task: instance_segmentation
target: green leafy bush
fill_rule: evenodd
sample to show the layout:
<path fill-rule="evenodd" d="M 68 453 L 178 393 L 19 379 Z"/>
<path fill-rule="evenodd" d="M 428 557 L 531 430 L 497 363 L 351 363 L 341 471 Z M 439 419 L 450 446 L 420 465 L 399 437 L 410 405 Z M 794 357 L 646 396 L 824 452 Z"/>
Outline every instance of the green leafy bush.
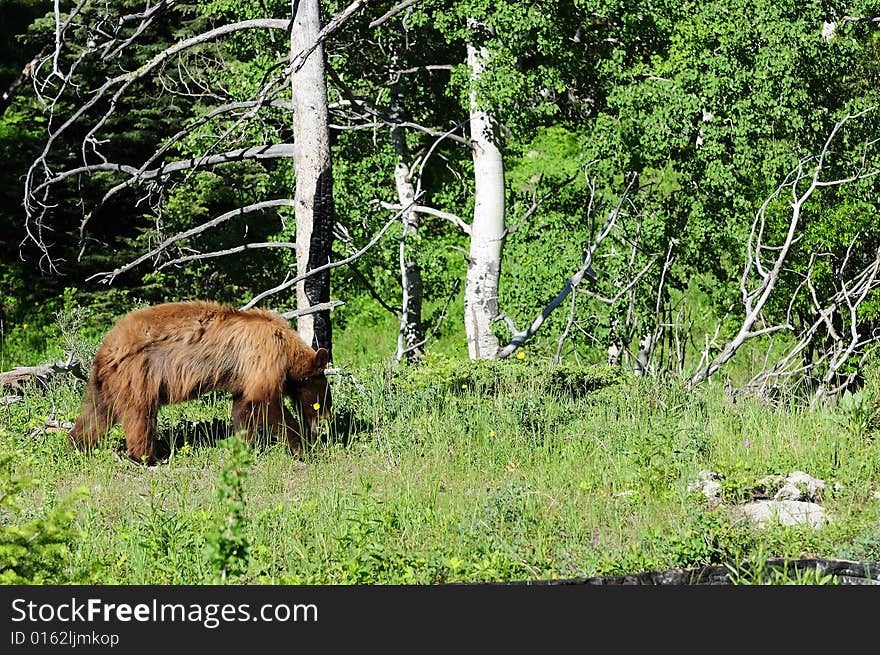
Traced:
<path fill-rule="evenodd" d="M 423 391 L 440 392 L 450 391 L 455 392 L 466 391 L 497 395 L 527 388 L 536 394 L 557 394 L 575 397 L 623 382 L 629 374 L 618 367 L 588 364 L 565 363 L 556 365 L 545 361 L 536 362 L 527 355 L 519 358 L 488 360 L 462 360 L 428 353 L 419 365 L 405 365 L 393 370 L 391 378 L 392 388 L 418 393 Z"/>
<path fill-rule="evenodd" d="M 205 553 L 213 573 L 213 583 L 225 583 L 247 571 L 250 545 L 246 536 L 247 524 L 243 484 L 248 468 L 252 462 L 249 444 L 237 436 L 224 442 L 223 447 L 229 450 L 228 458 L 220 474 L 216 492 L 216 499 L 221 517 L 221 524 L 208 534 Z"/>
<path fill-rule="evenodd" d="M 71 544 L 79 535 L 73 523 L 77 515 L 73 505 L 86 494 L 84 490 L 78 490 L 62 499 L 53 507 L 43 510 L 35 517 L 26 516 L 21 508 L 22 495 L 28 490 L 38 485 L 40 481 L 16 471 L 16 462 L 22 460 L 19 452 L 0 453 L 0 584 L 57 584 L 63 582 L 73 582 L 64 567 L 70 557 Z"/>

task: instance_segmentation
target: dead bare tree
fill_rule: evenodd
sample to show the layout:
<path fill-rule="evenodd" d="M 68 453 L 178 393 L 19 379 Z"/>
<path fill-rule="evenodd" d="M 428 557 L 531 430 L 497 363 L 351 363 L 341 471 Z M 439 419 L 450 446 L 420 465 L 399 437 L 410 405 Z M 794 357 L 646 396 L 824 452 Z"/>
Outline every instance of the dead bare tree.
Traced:
<path fill-rule="evenodd" d="M 44 147 L 27 172 L 24 197 L 26 238 L 40 249 L 42 268 L 57 271 L 46 233 L 52 230 L 53 191 L 62 181 L 108 172 L 117 173 L 123 178 L 108 190 L 99 205 L 88 209 L 79 230 L 84 237 L 91 214 L 123 189 L 143 189 L 142 202 L 161 195 L 162 188 L 176 179 L 236 161 L 294 159 L 297 188 L 294 197 L 259 201 L 236 209 L 161 242 L 144 255 L 95 277 L 108 284 L 123 272 L 150 261 L 155 268 L 202 257 L 218 257 L 256 248 L 288 247 L 294 244 L 245 244 L 207 254 L 172 250 L 183 240 L 236 217 L 286 206 L 294 208 L 297 223 L 298 301 L 299 326 L 310 342 L 330 349 L 329 280 L 333 228 L 332 167 L 329 156 L 327 96 L 324 78 L 322 44 L 370 1 L 356 0 L 321 26 L 319 0 L 293 1 L 291 19 L 259 18 L 221 25 L 181 40 L 151 56 L 138 67 L 109 77 L 97 89 L 79 89 L 78 69 L 87 61 L 110 63 L 131 48 L 156 20 L 175 7 L 174 0 L 145 1 L 144 11 L 124 16 L 113 16 L 109 6 L 97 9 L 87 0 L 78 0 L 66 15 L 55 3 L 55 44 L 32 68 L 33 87 L 48 116 L 48 132 Z M 106 153 L 108 123 L 118 116 L 125 98 L 142 81 L 166 75 L 173 72 L 174 92 L 188 97 L 221 101 L 219 105 L 163 140 L 151 155 L 138 162 L 113 161 Z M 291 34 L 289 47 L 266 73 L 262 83 L 247 101 L 235 101 L 221 88 L 212 88 L 192 73 L 185 58 L 200 54 L 203 47 L 248 29 Z M 259 122 L 265 109 L 289 109 L 297 135 L 294 143 L 249 143 L 248 127 Z M 54 151 L 75 134 L 80 134 L 78 161 L 72 166 L 56 170 Z M 174 159 L 175 148 L 209 126 L 215 128 L 198 155 L 185 159 Z M 86 99 L 62 116 L 63 102 L 72 96 Z M 85 42 L 75 40 L 74 33 L 87 35 Z M 321 307 L 319 311 L 303 311 L 312 306 Z"/>
<path fill-rule="evenodd" d="M 460 232 L 470 236 L 472 227 L 457 215 L 415 202 L 426 194 L 423 185 L 425 168 L 441 144 L 448 140 L 471 148 L 471 141 L 455 133 L 464 126 L 462 122 L 442 131 L 408 120 L 404 95 L 401 88 L 403 71 L 399 68 L 399 52 L 393 44 L 389 60 L 390 74 L 389 88 L 391 101 L 387 111 L 357 96 L 332 68 L 328 68 L 328 75 L 347 103 L 348 109 L 345 125 L 335 126 L 339 129 L 388 129 L 396 159 L 393 176 L 398 203 L 380 202 L 382 208 L 398 212 L 401 217 L 402 227 L 398 253 L 401 285 L 401 302 L 399 307 L 392 307 L 368 286 L 369 293 L 386 309 L 397 317 L 399 325 L 395 362 L 406 358 L 410 362 L 419 360 L 427 340 L 422 319 L 423 285 L 413 246 L 417 241 L 423 215 L 432 216 L 451 222 Z M 407 129 L 432 137 L 433 141 L 423 154 L 413 158 L 406 140 Z M 401 11 L 415 3 L 406 2 L 399 6 Z"/>
<path fill-rule="evenodd" d="M 493 358 L 499 357 L 499 342 L 492 329 L 492 324 L 499 318 L 498 295 L 502 249 L 505 227 L 505 194 L 503 157 L 498 145 L 498 126 L 495 118 L 478 99 L 477 88 L 485 71 L 490 54 L 488 48 L 473 38 L 467 45 L 467 62 L 471 79 L 470 104 L 470 131 L 474 170 L 474 208 L 465 289 L 465 325 L 470 359 Z M 483 27 L 475 19 L 469 19 L 468 25 L 477 35 Z"/>
<path fill-rule="evenodd" d="M 876 250 L 873 260 L 853 274 L 850 270 L 854 240 L 839 267 L 834 293 L 821 301 L 812 280 L 818 255 L 814 253 L 799 289 L 807 288 L 814 313 L 814 320 L 803 327 L 782 353 L 771 358 L 769 350 L 765 361 L 771 362 L 748 381 L 744 388 L 766 398 L 771 396 L 782 387 L 793 389 L 806 383 L 815 400 L 833 396 L 850 387 L 860 375 L 867 360 L 880 347 L 880 324 L 860 320 L 858 309 L 870 293 L 880 288 L 880 247 Z"/>
<path fill-rule="evenodd" d="M 321 30 L 321 9 L 319 0 L 299 0 L 293 4 L 295 10 L 291 33 L 291 52 L 306 52 L 314 42 L 314 51 L 291 76 L 295 120 L 296 232 L 296 250 L 297 272 L 301 279 L 296 285 L 297 307 L 302 309 L 330 301 L 330 270 L 317 274 L 306 275 L 330 261 L 332 252 L 333 230 L 335 221 L 327 91 L 323 48 L 317 38 Z M 328 310 L 300 316 L 297 321 L 299 334 L 306 342 L 316 348 L 323 347 L 332 352 L 332 326 Z"/>
<path fill-rule="evenodd" d="M 421 343 L 424 338 L 422 319 L 423 286 L 421 270 L 410 244 L 417 239 L 420 224 L 419 215 L 414 206 L 417 191 L 413 179 L 416 172 L 403 128 L 399 126 L 405 115 L 404 96 L 400 88 L 401 75 L 395 72 L 390 82 L 391 98 L 390 117 L 396 124 L 391 130 L 391 141 L 397 159 L 394 170 L 395 185 L 399 202 L 402 207 L 411 207 L 402 213 L 402 231 L 399 247 L 399 264 L 401 280 L 401 309 L 395 360 L 399 361 L 405 357 L 410 362 L 418 361 L 423 353 Z M 399 69 L 397 48 L 393 47 L 391 54 L 391 69 Z"/>
<path fill-rule="evenodd" d="M 843 365 L 857 353 L 864 355 L 866 347 L 874 348 L 877 340 L 876 330 L 863 335 L 857 320 L 857 309 L 869 294 L 878 287 L 878 259 L 853 273 L 848 270 L 849 251 L 839 271 L 839 284 L 831 297 L 819 300 L 812 282 L 816 253 L 811 253 L 806 273 L 788 303 L 789 311 L 785 318 L 773 320 L 764 310 L 777 289 L 783 271 L 791 268 L 792 248 L 802 237 L 804 207 L 819 189 L 847 185 L 880 174 L 880 169 L 870 167 L 869 156 L 878 140 L 864 142 L 860 159 L 852 164 L 849 175 L 829 178 L 829 160 L 834 152 L 835 141 L 848 123 L 860 119 L 872 110 L 867 110 L 845 116 L 834 125 L 818 154 L 801 160 L 760 207 L 753 222 L 746 249 L 746 260 L 740 282 L 743 318 L 735 329 L 735 336 L 721 346 L 717 340 L 720 329 L 707 342 L 690 382 L 695 385 L 708 379 L 730 360 L 747 341 L 780 332 L 793 334 L 791 310 L 799 293 L 810 292 L 817 319 L 799 334 L 789 352 L 756 376 L 750 384 L 765 389 L 774 381 L 824 365 L 820 388 L 825 392 L 834 391 L 836 378 Z M 770 243 L 769 210 L 774 202 L 783 198 L 789 196 L 790 218 L 779 243 Z M 813 344 L 818 331 L 824 327 L 830 340 L 821 350 L 817 360 L 793 368 L 795 358 Z M 834 327 L 834 317 L 841 318 L 848 327 L 845 334 Z M 842 276 L 846 273 L 853 274 L 848 280 Z"/>

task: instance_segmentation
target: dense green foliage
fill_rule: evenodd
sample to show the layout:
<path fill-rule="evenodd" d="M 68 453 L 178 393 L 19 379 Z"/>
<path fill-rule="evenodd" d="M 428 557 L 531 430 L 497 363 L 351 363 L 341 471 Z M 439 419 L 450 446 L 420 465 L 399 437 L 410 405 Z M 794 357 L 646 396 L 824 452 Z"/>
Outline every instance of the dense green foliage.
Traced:
<path fill-rule="evenodd" d="M 420 203 L 464 217 L 473 210 L 470 152 L 443 132 L 466 137 L 469 82 L 463 54 L 469 40 L 486 46 L 491 55 L 477 95 L 499 120 L 506 171 L 509 227 L 503 255 L 500 306 L 521 327 L 531 320 L 579 266 L 583 250 L 623 192 L 627 173 L 640 176 L 619 225 L 597 254 L 595 296 L 578 296 L 562 356 L 597 360 L 611 342 L 627 346 L 661 322 L 673 322 L 681 299 L 700 291 L 700 313 L 721 316 L 737 298 L 746 239 L 756 210 L 799 160 L 818 151 L 837 119 L 877 102 L 878 36 L 873 22 L 842 18 L 871 16 L 866 3 L 724 2 L 651 2 L 635 11 L 616 1 L 511 3 L 423 1 L 373 29 L 366 26 L 395 3 L 376 2 L 326 43 L 334 127 L 333 158 L 337 220 L 349 236 L 335 244 L 338 258 L 365 244 L 390 215 L 374 203 L 396 201 L 391 130 L 383 121 L 393 110 L 422 129 L 406 129 L 407 145 L 419 167 Z M 10 349 L 26 337 L 17 327 L 51 324 L 63 287 L 80 303 L 96 304 L 96 327 L 138 303 L 202 296 L 240 304 L 284 277 L 293 257 L 281 249 L 263 249 L 152 271 L 147 263 L 118 278 L 110 289 L 87 277 L 129 262 L 159 241 L 241 205 L 291 194 L 293 173 L 289 160 L 244 161 L 169 179 L 163 188 L 131 188 L 102 203 L 99 198 L 120 178 L 109 172 L 68 180 L 53 189 L 48 248 L 63 276 L 37 274 L 37 265 L 46 263 L 22 229 L 20 179 L 44 139 L 46 115 L 26 85 L 0 117 L 0 145 L 11 172 L 3 181 L 0 317 Z M 112 159 L 137 163 L 186 123 L 204 119 L 198 129 L 171 146 L 167 158 L 198 156 L 205 139 L 232 129 L 236 146 L 290 141 L 290 116 L 282 106 L 267 108 L 258 119 L 239 125 L 240 111 L 205 118 L 222 103 L 247 101 L 289 52 L 286 36 L 276 30 L 247 30 L 184 52 L 178 62 L 139 82 L 123 96 L 124 109 L 102 128 Z M 877 177 L 819 193 L 806 207 L 803 231 L 767 317 L 783 314 L 813 254 L 821 260 L 813 278 L 819 295 L 833 288 L 841 261 L 852 246 L 849 271 L 873 256 L 877 246 Z M 224 23 L 263 17 L 289 18 L 289 2 L 180 2 L 153 22 L 112 64 L 88 56 L 79 69 L 76 89 L 96 88 L 114 70 L 133 69 L 170 44 Z M 393 231 L 359 261 L 334 271 L 333 295 L 347 303 L 333 314 L 339 335 L 351 323 L 386 322 L 380 317 L 399 303 L 398 244 Z M 431 329 L 465 274 L 467 238 L 443 218 L 423 214 L 418 238 L 409 243 L 422 270 L 426 300 L 425 325 Z M 293 240 L 292 213 L 284 208 L 232 220 L 189 239 L 164 257 L 220 250 L 246 242 Z M 48 2 L 4 3 L 5 22 L 3 83 L 53 36 Z M 833 173 L 845 176 L 876 121 L 876 113 L 849 127 L 835 150 Z M 538 335 L 536 347 L 552 354 L 569 317 L 559 308 Z M 78 129 L 53 147 L 50 162 L 59 170 L 76 162 Z M 73 58 L 104 5 L 87 8 L 62 57 Z M 461 296 L 456 297 L 433 338 L 461 337 Z M 771 213 L 768 242 L 786 228 L 783 200 Z M 794 332 L 814 318 L 807 298 L 794 305 Z M 77 91 L 63 96 L 54 114 L 63 118 L 83 99 Z M 870 298 L 862 307 L 863 320 L 873 320 L 878 302 Z M 279 293 L 268 302 L 289 309 L 293 297 Z M 346 6 L 346 2 L 325 2 L 327 17 Z M 836 22 L 834 37 L 822 38 L 824 22 Z M 139 8 L 137 0 L 126 0 L 117 10 Z M 628 293 L 617 293 L 645 269 Z M 78 228 L 86 214 L 90 219 L 81 237 Z"/>
<path fill-rule="evenodd" d="M 249 546 L 246 536 L 246 521 L 243 479 L 250 461 L 249 448 L 243 439 L 233 439 L 228 441 L 229 459 L 220 472 L 216 494 L 217 504 L 223 518 L 222 525 L 208 534 L 206 541 L 206 556 L 215 573 L 214 583 L 226 582 L 246 571 L 248 558 Z"/>

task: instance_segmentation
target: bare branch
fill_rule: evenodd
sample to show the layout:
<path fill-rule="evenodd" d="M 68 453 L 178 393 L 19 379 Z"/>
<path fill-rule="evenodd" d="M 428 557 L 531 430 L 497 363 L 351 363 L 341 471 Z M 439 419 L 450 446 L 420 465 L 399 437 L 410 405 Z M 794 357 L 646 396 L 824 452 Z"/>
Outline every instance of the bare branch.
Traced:
<path fill-rule="evenodd" d="M 326 66 L 327 74 L 349 102 L 364 114 L 376 117 L 389 127 L 394 128 L 404 128 L 413 129 L 441 139 L 448 139 L 471 148 L 472 144 L 470 140 L 452 133 L 460 126 L 456 125 L 453 129 L 444 132 L 408 121 L 396 119 L 376 106 L 357 97 L 347 84 L 342 80 L 331 66 Z"/>
<path fill-rule="evenodd" d="M 777 387 L 784 381 L 810 377 L 819 381 L 819 387 L 815 390 L 817 397 L 833 395 L 850 383 L 854 374 L 848 374 L 836 385 L 842 366 L 858 353 L 860 359 L 853 370 L 857 373 L 868 356 L 877 348 L 880 337 L 876 328 L 867 332 L 857 320 L 858 307 L 870 293 L 880 287 L 878 276 L 880 269 L 880 249 L 877 250 L 874 260 L 850 279 L 842 281 L 841 286 L 827 301 L 826 305 L 818 308 L 813 322 L 803 328 L 798 336 L 781 357 L 777 356 L 773 366 L 766 366 L 745 385 L 746 390 L 755 391 L 763 397 L 767 397 L 770 390 Z M 831 329 L 832 319 L 844 305 L 848 308 L 849 341 L 843 333 Z M 841 276 L 846 268 L 850 252 L 855 244 L 854 239 L 841 266 Z M 827 337 L 816 346 L 820 328 L 825 328 Z M 816 355 L 805 357 L 814 347 L 818 351 Z"/>
<path fill-rule="evenodd" d="M 582 172 L 580 169 L 567 178 L 553 185 L 548 191 L 544 193 L 540 199 L 537 199 L 537 191 L 540 185 L 540 181 L 535 184 L 530 207 L 525 211 L 520 219 L 515 225 L 505 228 L 502 234 L 502 239 L 517 231 L 540 207 L 544 202 L 553 196 L 559 191 L 579 177 Z M 588 168 L 598 160 L 587 165 Z"/>
<path fill-rule="evenodd" d="M 106 96 L 109 90 L 116 86 L 120 87 L 111 98 L 111 107 L 87 134 L 92 135 L 103 125 L 115 109 L 120 96 L 136 81 L 144 77 L 170 58 L 190 48 L 238 31 L 269 28 L 287 31 L 291 21 L 272 19 L 255 19 L 223 25 L 177 43 L 155 55 L 137 70 L 121 74 L 110 79 L 97 89 L 90 100 L 78 108 L 50 137 L 43 151 L 41 159 L 45 158 L 57 138 L 85 113 Z"/>
<path fill-rule="evenodd" d="M 868 171 L 864 169 L 865 159 L 853 175 L 832 180 L 821 180 L 826 168 L 826 158 L 837 135 L 847 122 L 857 119 L 868 113 L 870 109 L 853 114 L 849 114 L 835 124 L 817 157 L 803 160 L 796 165 L 783 182 L 764 202 L 756 215 L 748 243 L 746 264 L 740 283 L 746 315 L 734 338 L 727 343 L 716 357 L 692 376 L 691 385 L 707 379 L 732 358 L 745 341 L 775 331 L 792 329 L 788 323 L 782 323 L 755 330 L 754 326 L 759 321 L 764 307 L 775 289 L 791 248 L 798 238 L 798 231 L 803 207 L 817 189 L 826 186 L 838 186 L 851 183 L 880 173 L 880 171 Z M 760 255 L 762 250 L 771 250 L 764 245 L 763 236 L 766 223 L 766 213 L 771 201 L 780 196 L 786 188 L 792 193 L 791 216 L 782 244 L 772 249 L 776 256 L 768 269 L 761 264 Z M 749 276 L 753 265 L 761 282 L 753 289 L 749 289 Z M 803 192 L 798 192 L 798 186 L 805 181 L 809 184 Z M 816 161 L 808 172 L 806 166 L 812 160 Z"/>
<path fill-rule="evenodd" d="M 191 169 L 209 167 L 237 161 L 285 158 L 292 158 L 294 145 L 286 143 L 254 146 L 211 155 L 173 161 L 150 170 L 138 169 L 129 165 L 110 162 L 105 162 L 83 166 L 67 170 L 52 177 L 33 189 L 38 193 L 46 187 L 69 178 L 86 173 L 105 172 L 121 172 L 131 175 L 130 180 L 108 192 L 108 196 L 117 190 L 138 182 L 152 180 L 169 174 Z"/>
<path fill-rule="evenodd" d="M 563 288 L 557 295 L 541 312 L 533 321 L 529 328 L 522 332 L 515 332 L 508 345 L 499 351 L 497 358 L 502 359 L 508 357 L 521 346 L 537 332 L 549 316 L 573 290 L 577 289 L 585 275 L 596 279 L 591 267 L 594 254 L 600 244 L 608 235 L 613 227 L 630 192 L 637 179 L 637 175 L 631 175 L 628 184 L 614 209 L 610 213 L 594 241 L 584 252 L 582 258 L 582 265 L 571 277 L 567 279 Z"/>
<path fill-rule="evenodd" d="M 295 242 L 254 242 L 222 250 L 205 253 L 198 253 L 180 257 L 164 262 L 156 268 L 158 271 L 173 265 L 178 265 L 186 262 L 226 256 L 243 252 L 250 250 L 279 248 L 289 250 L 295 250 L 296 246 Z"/>
<path fill-rule="evenodd" d="M 72 372 L 79 379 L 85 380 L 89 378 L 82 369 L 81 363 L 71 352 L 66 360 L 37 366 L 25 367 L 18 367 L 10 371 L 0 373 L 0 389 L 7 389 L 23 393 L 27 385 L 34 384 L 39 388 L 46 389 L 51 378 L 56 374 Z"/>
<path fill-rule="evenodd" d="M 401 359 L 409 353 L 418 349 L 425 345 L 438 331 L 446 315 L 449 306 L 451 302 L 458 293 L 461 285 L 461 280 L 457 279 L 454 284 L 452 292 L 449 295 L 441 311 L 438 319 L 430 333 L 423 339 L 416 343 L 412 344 L 403 350 L 399 359 Z"/>
<path fill-rule="evenodd" d="M 159 1 L 154 6 L 146 8 L 143 12 L 121 16 L 118 20 L 116 28 L 117 34 L 121 27 L 131 22 L 138 21 L 138 24 L 131 36 L 118 42 L 114 34 L 114 39 L 109 42 L 103 49 L 102 58 L 109 58 L 117 55 L 126 47 L 139 37 L 152 23 L 154 19 L 162 13 L 176 4 L 174 0 Z"/>
<path fill-rule="evenodd" d="M 562 360 L 561 354 L 565 342 L 568 338 L 575 321 L 577 298 L 577 294 L 571 294 L 571 301 L 568 318 L 565 327 L 557 341 L 557 347 L 554 359 L 554 363 L 559 364 Z"/>
<path fill-rule="evenodd" d="M 157 256 L 175 243 L 182 240 L 201 233 L 221 223 L 245 214 L 275 207 L 285 206 L 294 207 L 294 199 L 276 199 L 256 203 L 229 211 L 209 221 L 184 232 L 168 238 L 151 250 L 130 263 L 111 272 L 98 273 L 88 278 L 88 280 L 99 278 L 101 282 L 109 284 L 119 275 L 132 269 L 144 262 Z"/>
<path fill-rule="evenodd" d="M 50 114 L 48 139 L 43 150 L 30 167 L 25 182 L 25 240 L 33 241 L 41 251 L 41 267 L 45 264 L 52 270 L 55 266 L 44 238 L 44 219 L 51 207 L 48 196 L 51 185 L 72 175 L 102 170 L 114 170 L 127 174 L 132 178 L 109 190 L 102 202 L 121 190 L 137 182 L 171 170 L 195 170 L 199 167 L 224 161 L 225 154 L 211 154 L 212 147 L 186 164 L 170 163 L 151 169 L 171 147 L 198 126 L 214 117 L 241 109 L 246 113 L 214 141 L 217 147 L 267 104 L 279 104 L 272 98 L 282 89 L 286 89 L 290 74 L 300 68 L 308 57 L 321 43 L 338 30 L 370 0 L 356 0 L 329 21 L 310 45 L 279 68 L 246 103 L 230 103 L 202 118 L 164 143 L 141 167 L 109 163 L 99 151 L 99 132 L 118 109 L 121 98 L 136 81 L 143 79 L 172 59 L 198 46 L 223 37 L 236 31 L 267 28 L 289 32 L 291 20 L 258 19 L 220 26 L 179 42 L 155 55 L 136 70 L 114 76 L 90 93 L 88 101 L 80 105 L 59 125 L 54 124 L 54 114 Z M 75 16 L 81 12 L 87 0 L 80 0 L 63 21 L 56 1 L 56 48 L 52 56 L 43 60 L 39 66 L 51 61 L 52 69 L 41 88 L 34 82 L 41 101 L 50 79 L 61 81 L 50 107 L 53 112 L 65 88 L 73 85 L 73 72 L 85 58 L 103 48 L 103 54 L 108 57 L 117 54 L 142 32 L 158 13 L 174 4 L 173 0 L 161 1 L 141 12 L 121 17 L 118 25 L 109 25 L 107 18 L 95 28 L 98 40 L 106 39 L 102 46 L 91 40 L 65 72 L 60 71 L 60 57 L 66 34 Z M 99 102 L 106 105 L 98 119 L 90 125 L 81 143 L 82 166 L 74 171 L 57 174 L 52 171 L 48 159 L 49 154 L 71 127 L 97 108 Z M 126 28 L 125 38 L 120 37 L 123 24 Z"/>
<path fill-rule="evenodd" d="M 398 69 L 393 72 L 397 75 L 401 75 L 425 71 L 431 72 L 436 70 L 449 71 L 453 70 L 454 66 L 450 64 L 435 64 L 433 65 L 428 65 L 412 67 L 404 69 Z"/>
<path fill-rule="evenodd" d="M 658 256 L 654 256 L 648 262 L 632 279 L 611 298 L 607 298 L 598 293 L 592 291 L 588 289 L 576 289 L 577 293 L 583 294 L 600 301 L 605 304 L 612 305 L 616 304 L 623 296 L 628 294 L 630 291 L 653 266 L 658 261 Z"/>
<path fill-rule="evenodd" d="M 318 304 L 305 308 L 286 312 L 281 314 L 284 318 L 289 319 L 325 311 L 328 311 L 340 306 L 342 306 L 346 303 L 337 300 Z"/>
<path fill-rule="evenodd" d="M 347 7 L 332 17 L 324 26 L 318 34 L 314 42 L 291 58 L 289 63 L 274 76 L 264 83 L 258 92 L 254 94 L 255 102 L 254 108 L 238 119 L 220 138 L 218 142 L 223 140 L 237 128 L 254 117 L 259 109 L 265 105 L 268 101 L 279 89 L 287 87 L 289 79 L 302 68 L 309 56 L 333 34 L 341 28 L 356 12 L 367 4 L 370 0 L 356 0 Z M 330 70 L 329 66 L 325 66 L 325 70 Z"/>
<path fill-rule="evenodd" d="M 387 303 L 356 265 L 352 262 L 347 265 L 357 279 L 360 281 L 371 297 L 372 297 L 387 311 L 395 316 L 399 317 L 401 313 L 401 308 L 392 306 Z"/>
<path fill-rule="evenodd" d="M 459 217 L 453 214 L 422 205 L 411 205 L 411 211 L 424 214 L 430 215 L 450 221 L 464 233 L 470 235 L 471 231 L 471 227 Z M 401 211 L 405 208 L 398 203 L 389 203 L 384 201 L 379 203 L 382 208 L 397 211 Z"/>
<path fill-rule="evenodd" d="M 419 0 L 406 0 L 400 3 L 388 11 L 379 18 L 369 23 L 369 28 L 375 28 L 385 23 L 399 13 L 411 7 L 419 2 Z"/>
<path fill-rule="evenodd" d="M 294 57 L 292 62 L 285 70 L 281 77 L 286 78 L 301 69 L 308 57 L 331 35 L 340 29 L 355 13 L 368 4 L 371 0 L 354 0 L 350 5 L 333 16 L 324 26 L 319 33 L 314 43 Z"/>
<path fill-rule="evenodd" d="M 253 307 L 263 299 L 269 296 L 289 288 L 301 280 L 316 274 L 347 264 L 356 260 L 371 249 L 381 238 L 394 223 L 400 218 L 401 214 L 409 208 L 405 208 L 393 216 L 386 223 L 366 245 L 349 257 L 314 268 L 303 274 L 295 277 L 291 279 L 287 279 L 275 287 L 266 290 L 257 295 L 241 308 L 246 309 Z"/>
<path fill-rule="evenodd" d="M 25 220 L 26 238 L 32 240 L 43 251 L 43 257 L 53 267 L 47 248 L 42 237 L 42 218 L 47 208 L 45 200 L 49 185 L 37 182 L 37 177 L 40 172 L 47 180 L 53 177 L 48 161 L 49 152 L 71 127 L 99 103 L 106 100 L 109 106 L 89 129 L 82 140 L 81 157 L 85 167 L 92 165 L 87 149 L 94 150 L 98 140 L 96 135 L 116 111 L 121 97 L 135 82 L 145 77 L 169 59 L 191 48 L 241 30 L 260 29 L 289 29 L 290 21 L 270 19 L 256 19 L 221 26 L 177 43 L 155 55 L 137 70 L 124 73 L 109 79 L 91 94 L 91 98 L 80 106 L 58 127 L 50 125 L 48 137 L 42 151 L 31 165 L 25 178 Z M 61 75 L 58 65 L 64 31 L 69 24 L 75 12 L 80 10 L 82 3 L 76 7 L 65 23 L 61 22 L 56 2 L 56 50 L 52 58 L 53 64 L 52 74 L 63 80 L 62 90 L 69 83 L 75 68 L 90 51 L 85 48 L 66 75 Z M 36 235 L 32 230 L 31 223 L 35 223 Z"/>
<path fill-rule="evenodd" d="M 225 104 L 209 112 L 178 132 L 163 143 L 161 147 L 146 160 L 141 167 L 131 174 L 130 178 L 107 191 L 101 200 L 99 206 L 103 205 L 114 195 L 120 191 L 131 186 L 144 179 L 149 167 L 164 156 L 173 146 L 195 130 L 216 118 L 241 109 L 252 109 L 261 105 L 256 101 L 246 101 Z M 273 106 L 290 109 L 290 102 L 274 100 L 268 103 Z M 209 164 L 202 158 L 198 158 L 198 167 Z M 286 157 L 293 156 L 285 152 L 278 157 Z M 292 149 L 294 144 L 280 144 Z M 258 159 L 267 157 L 257 157 Z"/>

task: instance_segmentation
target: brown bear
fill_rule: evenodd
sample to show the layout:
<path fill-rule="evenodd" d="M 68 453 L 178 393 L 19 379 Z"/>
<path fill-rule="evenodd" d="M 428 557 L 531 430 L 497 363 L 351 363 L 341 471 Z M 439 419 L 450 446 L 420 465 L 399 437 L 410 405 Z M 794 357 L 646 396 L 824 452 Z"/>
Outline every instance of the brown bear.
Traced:
<path fill-rule="evenodd" d="M 283 397 L 290 396 L 295 411 L 303 416 L 313 434 L 318 432 L 318 419 L 330 416 L 331 396 L 324 370 L 330 358 L 327 349 L 311 349 L 283 317 L 273 312 L 256 309 L 242 311 L 206 300 L 162 304 L 136 310 L 121 318 L 106 335 L 95 357 L 80 416 L 70 432 L 70 442 L 81 449 L 90 449 L 115 423 L 122 422 L 130 458 L 152 465 L 156 462 L 156 431 L 159 406 L 192 400 L 209 391 L 230 391 L 233 399 L 232 417 L 234 431 L 245 430 L 248 441 L 256 430 L 264 428 L 277 438 L 286 440 L 293 454 L 300 452 L 302 434 L 297 416 L 286 408 Z"/>

